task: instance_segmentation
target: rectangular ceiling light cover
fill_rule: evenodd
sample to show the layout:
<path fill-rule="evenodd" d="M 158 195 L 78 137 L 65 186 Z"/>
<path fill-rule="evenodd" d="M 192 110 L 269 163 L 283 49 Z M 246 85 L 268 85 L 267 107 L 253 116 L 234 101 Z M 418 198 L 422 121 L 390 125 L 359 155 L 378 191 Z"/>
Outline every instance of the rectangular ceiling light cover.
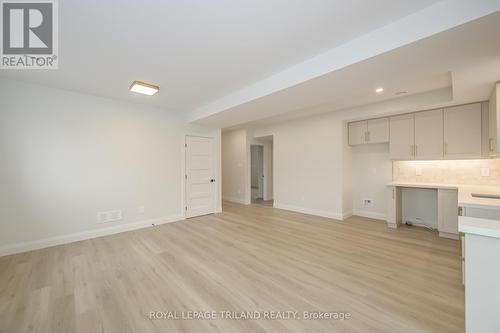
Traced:
<path fill-rule="evenodd" d="M 154 85 L 139 81 L 135 81 L 131 84 L 130 89 L 130 91 L 134 92 L 151 96 L 155 94 L 159 91 L 159 86 Z"/>

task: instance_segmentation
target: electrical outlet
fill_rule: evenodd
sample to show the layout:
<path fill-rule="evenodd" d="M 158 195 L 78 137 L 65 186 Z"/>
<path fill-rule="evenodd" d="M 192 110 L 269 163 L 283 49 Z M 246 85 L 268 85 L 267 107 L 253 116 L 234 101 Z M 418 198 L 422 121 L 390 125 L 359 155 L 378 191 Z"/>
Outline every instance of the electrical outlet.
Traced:
<path fill-rule="evenodd" d="M 122 211 L 120 210 L 111 210 L 113 211 L 98 212 L 97 215 L 97 223 L 101 224 L 104 223 L 114 222 L 117 221 L 122 220 Z"/>
<path fill-rule="evenodd" d="M 416 166 L 415 171 L 416 176 L 422 176 L 423 172 L 421 167 L 417 167 Z"/>
<path fill-rule="evenodd" d="M 484 177 L 489 177 L 490 175 L 490 169 L 488 168 L 481 168 L 481 176 Z"/>
<path fill-rule="evenodd" d="M 363 202 L 363 206 L 367 207 L 371 207 L 372 205 L 372 200 L 370 199 L 364 199 Z"/>

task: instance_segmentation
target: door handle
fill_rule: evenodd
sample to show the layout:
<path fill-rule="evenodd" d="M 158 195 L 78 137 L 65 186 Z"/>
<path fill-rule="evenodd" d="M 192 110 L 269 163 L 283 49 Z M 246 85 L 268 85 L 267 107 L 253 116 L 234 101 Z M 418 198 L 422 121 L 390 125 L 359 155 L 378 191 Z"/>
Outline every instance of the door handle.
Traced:
<path fill-rule="evenodd" d="M 212 183 L 215 182 L 215 179 L 210 179 L 211 184 Z"/>

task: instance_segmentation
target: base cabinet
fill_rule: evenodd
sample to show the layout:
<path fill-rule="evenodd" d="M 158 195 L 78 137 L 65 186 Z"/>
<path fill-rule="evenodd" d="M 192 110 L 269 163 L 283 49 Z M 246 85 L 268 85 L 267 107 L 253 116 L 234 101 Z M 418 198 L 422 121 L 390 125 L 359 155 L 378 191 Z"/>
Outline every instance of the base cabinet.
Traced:
<path fill-rule="evenodd" d="M 500 261 L 497 254 L 500 253 L 500 239 L 497 238 L 465 233 L 465 291 L 466 333 L 483 333 L 500 332 L 500 268 Z"/>
<path fill-rule="evenodd" d="M 440 236 L 445 237 L 458 239 L 458 191 L 453 189 L 438 189 L 438 229 Z"/>
<path fill-rule="evenodd" d="M 401 221 L 401 191 L 399 187 L 395 186 L 388 186 L 387 189 L 387 209 L 386 220 L 388 227 L 393 228 L 397 228 Z"/>

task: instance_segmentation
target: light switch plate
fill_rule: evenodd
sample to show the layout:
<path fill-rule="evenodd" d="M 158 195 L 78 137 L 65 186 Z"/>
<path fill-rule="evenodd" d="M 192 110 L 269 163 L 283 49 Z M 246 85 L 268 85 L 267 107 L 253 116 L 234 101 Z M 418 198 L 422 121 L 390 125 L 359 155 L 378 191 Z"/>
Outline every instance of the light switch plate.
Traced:
<path fill-rule="evenodd" d="M 416 176 L 422 176 L 423 172 L 421 167 L 417 167 L 416 166 L 415 171 Z"/>

